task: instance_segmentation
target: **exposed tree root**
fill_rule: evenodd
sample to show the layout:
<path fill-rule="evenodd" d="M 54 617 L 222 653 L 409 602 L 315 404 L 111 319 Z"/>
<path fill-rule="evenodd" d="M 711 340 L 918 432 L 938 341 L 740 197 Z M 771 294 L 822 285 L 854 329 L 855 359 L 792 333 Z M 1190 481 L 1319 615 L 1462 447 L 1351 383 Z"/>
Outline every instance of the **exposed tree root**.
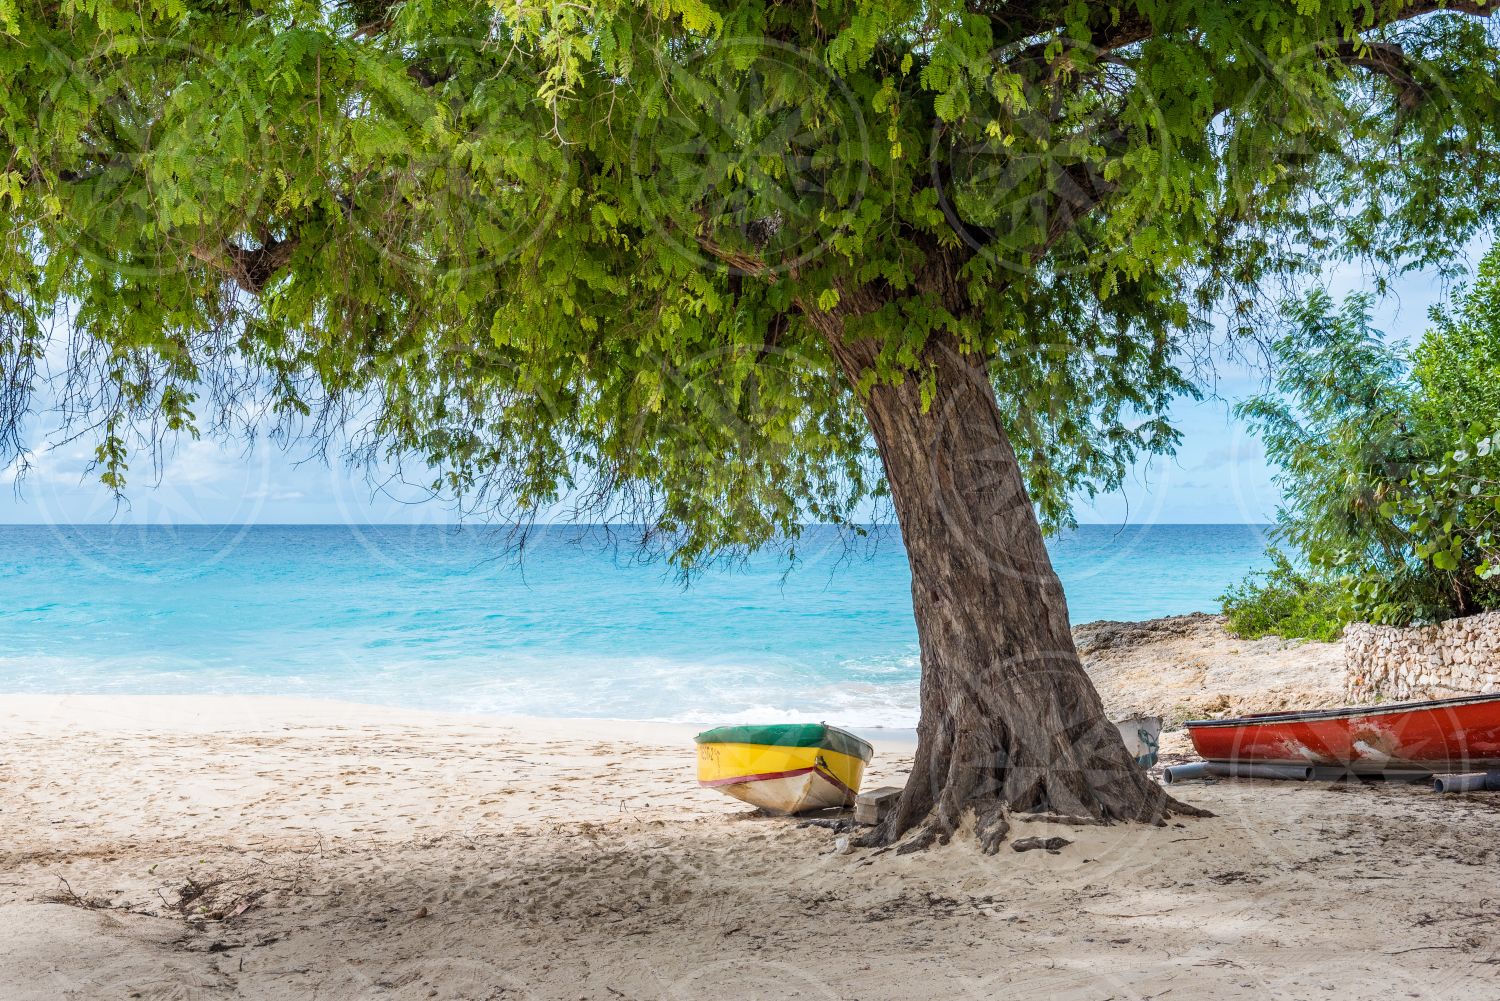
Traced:
<path fill-rule="evenodd" d="M 932 754 L 919 753 L 912 774 L 900 798 L 881 823 L 859 839 L 860 846 L 881 847 L 900 843 L 899 853 L 904 854 L 948 842 L 971 815 L 981 851 L 994 854 L 1004 844 L 1013 820 L 1084 826 L 1127 822 L 1164 826 L 1171 817 L 1208 817 L 1210 812 L 1176 800 L 1142 771 L 1115 740 L 1114 745 L 1047 741 L 1046 755 L 1016 751 L 964 753 L 960 750 L 967 740 L 931 739 Z M 1046 767 L 1020 764 L 1037 758 L 1056 763 Z M 996 760 L 1018 762 L 1009 768 L 995 767 Z M 1078 767 L 1079 760 L 1089 761 L 1093 768 Z M 942 783 L 932 783 L 933 775 L 942 775 Z"/>
<path fill-rule="evenodd" d="M 1066 826 L 1110 826 L 1119 822 L 1148 824 L 1162 828 L 1172 816 L 1200 818 L 1213 816 L 1212 812 L 1180 802 L 1162 793 L 1159 809 L 1151 814 L 1100 816 L 1074 815 L 1029 811 L 1012 811 L 996 801 L 971 803 L 966 807 L 974 813 L 974 833 L 980 849 L 984 854 L 996 854 L 1011 834 L 1011 821 L 1051 823 Z M 886 849 L 894 848 L 897 855 L 905 855 L 948 843 L 957 831 L 964 814 L 961 810 L 956 818 L 945 818 L 935 814 L 902 831 L 894 822 L 896 814 L 891 814 L 882 823 L 855 840 L 856 847 Z"/>
<path fill-rule="evenodd" d="M 935 843 L 947 843 L 948 837 L 943 835 L 936 827 L 930 826 L 921 830 L 912 837 L 897 846 L 895 850 L 897 855 L 904 855 L 925 850 Z"/>
<path fill-rule="evenodd" d="M 1110 822 L 1100 818 L 1084 816 L 1071 816 L 1052 813 L 1034 812 L 1019 812 L 1012 815 L 1013 819 L 1024 822 L 1033 822 L 1048 823 L 1066 826 L 1108 826 Z"/>

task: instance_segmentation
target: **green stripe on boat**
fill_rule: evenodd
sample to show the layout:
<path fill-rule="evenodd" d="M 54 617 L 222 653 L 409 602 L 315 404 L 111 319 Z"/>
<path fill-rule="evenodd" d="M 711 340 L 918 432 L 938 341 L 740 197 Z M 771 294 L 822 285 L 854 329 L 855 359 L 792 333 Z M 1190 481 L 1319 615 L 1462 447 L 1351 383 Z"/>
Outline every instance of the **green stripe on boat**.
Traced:
<path fill-rule="evenodd" d="M 842 729 L 824 724 L 770 724 L 766 725 L 734 725 L 715 728 L 699 734 L 694 738 L 697 743 L 731 743 L 824 748 L 869 762 L 875 751 L 870 743 Z"/>

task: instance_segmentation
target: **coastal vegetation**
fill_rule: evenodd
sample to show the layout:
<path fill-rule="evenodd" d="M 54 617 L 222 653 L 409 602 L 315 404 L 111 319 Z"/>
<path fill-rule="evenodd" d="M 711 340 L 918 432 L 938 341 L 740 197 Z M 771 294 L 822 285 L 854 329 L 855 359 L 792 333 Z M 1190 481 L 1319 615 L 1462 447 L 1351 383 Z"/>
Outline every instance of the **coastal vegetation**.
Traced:
<path fill-rule="evenodd" d="M 870 842 L 947 840 L 968 817 L 986 851 L 1002 845 L 1013 810 L 1159 824 L 1184 807 L 1133 764 L 1081 665 L 1042 529 L 1068 523 L 1070 499 L 1117 487 L 1136 458 L 1174 450 L 1169 409 L 1220 352 L 1253 345 L 1275 293 L 1331 260 L 1356 260 L 1386 277 L 1410 266 L 1442 266 L 1500 211 L 1500 106 L 1494 0 L 1284 0 L 1091 2 L 662 0 L 571 3 L 24 0 L 0 3 L 0 198 L 7 210 L 0 262 L 0 462 L 25 465 L 42 408 L 56 438 L 89 440 L 104 484 L 123 491 L 131 463 L 198 433 L 344 450 L 353 462 L 428 468 L 433 490 L 484 516 L 524 521 L 543 509 L 635 526 L 688 572 L 712 558 L 795 538 L 809 520 L 857 527 L 874 505 L 893 512 L 909 556 L 924 675 L 918 746 L 906 790 Z M 1433 463 L 1432 484 L 1370 498 L 1389 524 L 1426 521 L 1422 559 L 1444 573 L 1485 531 L 1450 473 L 1481 454 L 1477 436 Z"/>
<path fill-rule="evenodd" d="M 1242 404 L 1239 412 L 1258 430 L 1278 471 L 1286 500 L 1278 516 L 1277 541 L 1292 550 L 1294 559 L 1275 549 L 1272 570 L 1246 580 L 1222 597 L 1231 629 L 1240 634 L 1332 639 L 1351 620 L 1399 625 L 1434 622 L 1500 607 L 1500 299 L 1500 249 L 1493 249 L 1481 260 L 1473 283 L 1459 289 L 1450 307 L 1434 309 L 1428 329 L 1410 349 L 1371 328 L 1369 297 L 1353 296 L 1339 309 L 1320 291 L 1287 308 L 1288 331 L 1273 345 L 1279 370 L 1275 391 Z"/>
<path fill-rule="evenodd" d="M 1299 569 L 1283 551 L 1272 547 L 1267 554 L 1271 562 L 1270 568 L 1252 574 L 1228 589 L 1221 597 L 1227 628 L 1234 635 L 1249 639 L 1273 635 L 1288 638 L 1330 641 L 1339 639 L 1348 620 L 1345 610 L 1346 596 L 1340 582 L 1325 575 Z"/>

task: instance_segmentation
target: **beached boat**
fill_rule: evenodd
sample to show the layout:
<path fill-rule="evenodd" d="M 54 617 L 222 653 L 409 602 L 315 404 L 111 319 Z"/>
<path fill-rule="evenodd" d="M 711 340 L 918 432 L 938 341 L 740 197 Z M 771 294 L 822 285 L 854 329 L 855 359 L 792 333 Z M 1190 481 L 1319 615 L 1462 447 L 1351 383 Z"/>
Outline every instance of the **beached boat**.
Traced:
<path fill-rule="evenodd" d="M 873 756 L 873 746 L 849 732 L 826 724 L 726 725 L 697 735 L 699 785 L 713 788 L 772 813 L 789 814 L 815 809 L 851 805 L 858 791 L 865 766 Z"/>
<path fill-rule="evenodd" d="M 1197 752 L 1208 762 L 1337 767 L 1357 774 L 1408 771 L 1450 772 L 1500 768 L 1500 693 L 1417 702 L 1300 712 L 1263 714 L 1229 719 L 1189 721 L 1185 724 Z"/>

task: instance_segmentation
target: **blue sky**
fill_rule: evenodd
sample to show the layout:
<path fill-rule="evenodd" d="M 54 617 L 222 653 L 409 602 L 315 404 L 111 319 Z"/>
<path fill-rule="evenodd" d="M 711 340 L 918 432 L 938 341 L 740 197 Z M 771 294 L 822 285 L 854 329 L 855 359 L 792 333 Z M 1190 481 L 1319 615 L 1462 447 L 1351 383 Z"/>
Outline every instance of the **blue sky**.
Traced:
<path fill-rule="evenodd" d="M 168 460 L 160 486 L 150 486 L 148 471 L 138 468 L 128 492 L 130 508 L 119 511 L 107 492 L 83 472 L 89 457 L 89 446 L 77 443 L 38 453 L 17 492 L 11 471 L 0 471 L 0 523 L 82 523 L 111 521 L 190 524 L 257 523 L 265 524 L 407 522 L 448 523 L 454 515 L 445 504 L 423 500 L 420 492 L 395 484 L 376 489 L 359 473 L 282 452 L 264 443 L 250 451 L 204 441 L 183 443 Z M 1178 455 L 1138 465 L 1122 490 L 1078 507 L 1079 521 L 1110 524 L 1195 523 L 1263 523 L 1273 519 L 1279 496 L 1259 443 L 1230 413 L 1233 402 L 1263 389 L 1263 373 L 1227 364 L 1220 369 L 1216 399 L 1178 402 L 1172 417 L 1184 436 Z M 1406 340 L 1421 335 L 1429 306 L 1443 299 L 1446 291 L 1428 275 L 1413 275 L 1377 304 L 1375 323 L 1391 337 Z M 1365 284 L 1356 272 L 1331 275 L 1330 289 L 1336 298 Z"/>

